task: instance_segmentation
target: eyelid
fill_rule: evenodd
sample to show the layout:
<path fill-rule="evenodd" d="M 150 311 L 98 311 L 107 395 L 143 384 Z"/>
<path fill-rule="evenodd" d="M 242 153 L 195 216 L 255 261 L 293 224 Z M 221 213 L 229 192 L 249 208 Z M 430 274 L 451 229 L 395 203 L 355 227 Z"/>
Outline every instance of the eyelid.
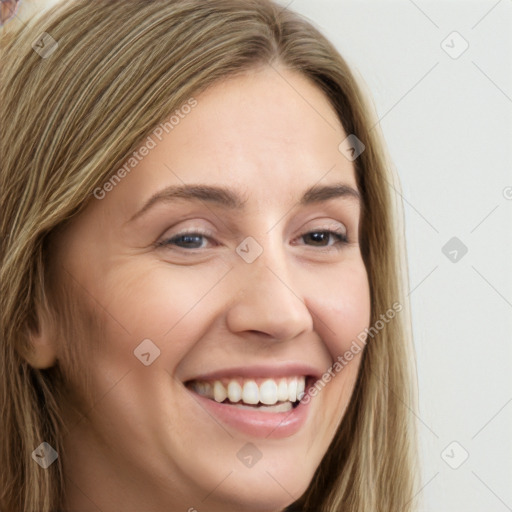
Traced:
<path fill-rule="evenodd" d="M 329 220 L 321 222 L 321 220 L 319 224 L 312 220 L 312 228 L 307 227 L 303 229 L 301 229 L 296 238 L 312 232 L 331 231 L 348 238 L 348 227 L 343 223 L 339 221 Z"/>
<path fill-rule="evenodd" d="M 189 227 L 177 231 L 177 232 L 159 239 L 154 245 L 158 247 L 168 245 L 170 241 L 177 237 L 183 236 L 189 234 L 195 234 L 203 236 L 209 239 L 213 239 L 216 235 L 213 231 L 207 228 L 201 228 Z"/>
<path fill-rule="evenodd" d="M 315 225 L 311 228 L 305 228 L 300 231 L 297 236 L 301 236 L 308 233 L 317 231 L 328 230 L 332 230 L 340 233 L 340 227 L 344 228 L 343 229 L 342 233 L 347 235 L 348 229 L 342 222 L 331 220 L 333 221 L 327 221 L 321 225 Z M 177 236 L 189 234 L 198 234 L 203 235 L 206 237 L 215 237 L 216 235 L 213 230 L 207 228 L 193 227 L 186 227 L 181 230 L 179 230 L 171 235 L 167 236 L 157 244 L 167 241 Z"/>
<path fill-rule="evenodd" d="M 326 221 L 326 222 L 320 225 L 316 225 L 316 223 L 311 229 L 307 228 L 306 230 L 307 232 L 312 231 L 333 230 L 338 230 L 343 227 L 345 234 L 347 231 L 347 227 L 343 223 L 336 221 Z"/>

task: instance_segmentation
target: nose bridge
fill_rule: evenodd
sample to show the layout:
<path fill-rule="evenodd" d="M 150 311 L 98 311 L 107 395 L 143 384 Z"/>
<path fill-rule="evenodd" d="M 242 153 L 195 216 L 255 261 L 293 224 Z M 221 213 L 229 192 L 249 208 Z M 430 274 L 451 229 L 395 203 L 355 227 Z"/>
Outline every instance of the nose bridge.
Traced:
<path fill-rule="evenodd" d="M 289 339 L 298 336 L 301 332 L 313 329 L 312 317 L 305 303 L 297 278 L 291 271 L 291 261 L 279 236 L 276 232 L 271 236 L 260 237 L 261 241 L 251 240 L 246 241 L 247 245 L 241 244 L 238 250 L 247 249 L 238 262 L 234 278 L 236 282 L 237 294 L 228 315 L 228 325 L 234 331 L 258 331 L 279 340 Z M 244 254 L 250 254 L 253 250 L 252 257 L 259 253 L 253 260 L 244 258 Z"/>

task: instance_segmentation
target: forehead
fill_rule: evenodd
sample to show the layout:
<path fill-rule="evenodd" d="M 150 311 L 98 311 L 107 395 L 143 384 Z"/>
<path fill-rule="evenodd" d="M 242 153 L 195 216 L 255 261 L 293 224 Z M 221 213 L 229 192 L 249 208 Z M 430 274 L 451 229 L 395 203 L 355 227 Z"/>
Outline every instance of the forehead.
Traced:
<path fill-rule="evenodd" d="M 145 201 L 163 187 L 198 183 L 216 185 L 229 185 L 250 201 L 258 199 L 259 206 L 293 200 L 307 188 L 322 181 L 322 184 L 343 182 L 357 189 L 353 164 L 339 152 L 339 145 L 346 135 L 335 112 L 324 93 L 301 74 L 289 70 L 268 67 L 217 83 L 187 102 L 194 107 L 175 111 L 171 122 L 171 116 L 155 127 L 139 148 L 150 147 L 143 158 L 109 197 L 123 195 L 128 214 L 140 209 Z"/>

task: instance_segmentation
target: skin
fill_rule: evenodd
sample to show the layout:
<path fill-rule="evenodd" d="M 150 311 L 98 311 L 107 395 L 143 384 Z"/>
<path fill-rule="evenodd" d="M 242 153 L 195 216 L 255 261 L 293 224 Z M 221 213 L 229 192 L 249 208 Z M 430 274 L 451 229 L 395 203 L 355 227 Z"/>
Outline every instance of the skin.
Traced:
<path fill-rule="evenodd" d="M 303 361 L 325 373 L 370 321 L 370 300 L 368 279 L 358 243 L 360 207 L 355 199 L 337 198 L 306 206 L 297 205 L 304 191 L 311 186 L 343 183 L 357 189 L 354 166 L 337 148 L 346 135 L 325 95 L 300 74 L 283 69 L 264 68 L 217 84 L 196 97 L 198 104 L 103 200 L 93 199 L 86 209 L 67 226 L 56 241 L 56 257 L 92 314 L 101 320 L 103 332 L 100 340 L 94 332 L 85 332 L 83 341 L 96 348 L 80 361 L 84 372 L 89 371 L 94 402 L 86 408 L 81 374 L 69 381 L 70 404 L 65 417 L 71 427 L 60 456 L 65 463 L 67 492 L 64 510 L 114 512 L 167 511 L 279 511 L 303 494 L 336 432 L 353 389 L 361 356 L 361 352 L 310 401 L 308 420 L 298 433 L 282 439 L 251 438 L 214 420 L 191 396 L 182 383 L 202 373 L 228 367 Z M 166 186 L 198 183 L 228 187 L 247 197 L 246 209 L 231 211 L 209 202 L 180 199 L 158 204 L 136 219 L 129 221 L 153 194 Z M 52 326 L 47 322 L 34 340 L 33 364 L 43 366 L 59 356 L 59 344 L 51 340 Z M 156 247 L 156 243 L 186 230 L 213 232 L 191 248 L 175 245 Z M 145 367 L 132 352 L 147 337 L 161 349 L 160 357 Z M 263 253 L 249 265 L 234 250 L 249 235 L 261 245 Z M 235 455 L 248 441 L 256 445 L 263 456 L 253 468 L 246 468 Z M 304 234 L 327 229 L 346 231 L 349 242 L 341 246 L 333 235 L 319 243 Z"/>

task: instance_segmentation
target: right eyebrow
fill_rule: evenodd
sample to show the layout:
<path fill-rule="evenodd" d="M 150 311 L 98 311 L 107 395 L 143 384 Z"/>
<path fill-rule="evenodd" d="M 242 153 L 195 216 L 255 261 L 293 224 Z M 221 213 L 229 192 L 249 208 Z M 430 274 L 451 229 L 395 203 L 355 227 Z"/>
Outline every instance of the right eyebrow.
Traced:
<path fill-rule="evenodd" d="M 239 194 L 229 189 L 222 187 L 207 185 L 197 184 L 193 185 L 169 186 L 151 196 L 151 197 L 138 212 L 131 217 L 130 222 L 141 216 L 157 203 L 162 202 L 170 202 L 174 199 L 197 200 L 214 203 L 228 209 L 243 209 L 247 201 L 247 197 L 242 198 Z"/>

